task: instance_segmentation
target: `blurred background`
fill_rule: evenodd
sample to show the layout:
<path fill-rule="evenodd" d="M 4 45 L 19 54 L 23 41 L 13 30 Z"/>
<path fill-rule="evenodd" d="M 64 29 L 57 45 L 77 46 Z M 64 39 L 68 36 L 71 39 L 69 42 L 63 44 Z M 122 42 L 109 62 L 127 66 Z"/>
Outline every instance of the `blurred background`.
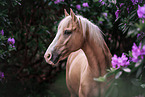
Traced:
<path fill-rule="evenodd" d="M 137 28 L 141 27 L 143 26 L 136 26 L 135 23 L 139 23 L 140 21 L 137 15 L 137 9 L 138 5 L 133 4 L 132 0 L 117 1 L 115 0 L 0 0 L 0 32 L 1 30 L 0 37 L 0 70 L 3 75 L 3 77 L 1 73 L 0 88 L 0 97 L 68 97 L 69 93 L 66 86 L 65 77 L 65 66 L 66 60 L 61 61 L 60 63 L 55 66 L 52 66 L 46 63 L 44 58 L 44 54 L 47 48 L 52 41 L 55 36 L 57 31 L 57 27 L 59 23 L 64 17 L 64 8 L 69 12 L 71 7 L 75 13 L 81 15 L 85 17 L 98 26 L 102 30 L 104 34 L 104 38 L 112 54 L 120 55 L 124 52 L 128 52 L 137 38 L 137 34 L 139 33 Z"/>

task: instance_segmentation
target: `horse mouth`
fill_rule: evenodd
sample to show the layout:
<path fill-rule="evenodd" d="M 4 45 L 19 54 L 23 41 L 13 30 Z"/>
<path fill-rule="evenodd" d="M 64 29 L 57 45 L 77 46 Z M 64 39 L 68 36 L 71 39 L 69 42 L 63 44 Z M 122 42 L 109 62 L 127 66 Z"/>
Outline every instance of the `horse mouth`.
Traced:
<path fill-rule="evenodd" d="M 50 61 L 52 64 L 53 65 L 58 63 L 61 55 L 57 54 L 58 55 L 53 54 L 50 60 Z"/>

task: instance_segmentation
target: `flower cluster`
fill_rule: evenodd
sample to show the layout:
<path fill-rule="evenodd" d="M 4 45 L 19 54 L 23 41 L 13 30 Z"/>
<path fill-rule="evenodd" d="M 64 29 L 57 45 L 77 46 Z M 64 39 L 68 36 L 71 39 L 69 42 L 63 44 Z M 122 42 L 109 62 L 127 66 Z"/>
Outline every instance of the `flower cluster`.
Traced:
<path fill-rule="evenodd" d="M 115 6 L 117 7 L 117 11 L 115 12 L 116 18 L 118 18 L 120 13 L 121 13 L 121 10 L 118 9 L 121 8 L 124 4 L 125 3 L 120 3 L 120 6 Z"/>
<path fill-rule="evenodd" d="M 144 58 L 145 52 L 145 44 L 142 48 L 141 46 L 141 42 L 139 46 L 138 46 L 134 43 L 132 47 L 132 56 L 130 61 L 128 59 L 126 56 L 125 54 L 124 56 L 124 52 L 121 57 L 117 57 L 117 55 L 115 55 L 112 57 L 112 61 L 111 61 L 113 69 L 114 68 L 120 69 L 118 68 L 122 67 L 127 67 L 130 63 L 131 60 L 133 62 L 138 62 L 139 60 Z"/>
<path fill-rule="evenodd" d="M 117 57 L 117 55 L 115 55 L 112 57 L 112 61 L 111 61 L 113 69 L 114 68 L 120 69 L 118 68 L 122 67 L 127 67 L 130 63 L 128 59 L 124 53 L 123 53 L 121 57 Z"/>
<path fill-rule="evenodd" d="M 56 4 L 57 4 L 61 2 L 61 1 L 64 2 L 64 0 L 57 0 L 53 2 Z"/>
<path fill-rule="evenodd" d="M 141 49 L 141 42 L 139 46 L 138 46 L 134 43 L 132 47 L 132 57 L 133 55 L 132 60 L 134 62 L 138 62 L 140 58 L 143 59 L 143 57 L 145 54 L 145 44 Z"/>
<path fill-rule="evenodd" d="M 98 1 L 102 3 L 100 4 L 103 5 L 106 3 L 104 1 L 100 0 Z"/>
<path fill-rule="evenodd" d="M 9 37 L 7 41 L 10 46 L 14 48 L 15 46 L 14 47 L 15 41 L 15 39 L 10 37 L 10 39 Z M 4 35 L 4 31 L 3 28 L 0 32 L 3 37 Z"/>
<path fill-rule="evenodd" d="M 143 0 L 131 0 L 133 4 L 134 5 L 138 3 L 142 3 Z"/>
<path fill-rule="evenodd" d="M 142 8 L 139 4 L 138 7 L 137 13 L 139 18 L 144 18 L 145 20 L 145 3 L 143 7 Z"/>
<path fill-rule="evenodd" d="M 143 32 L 137 34 L 137 39 L 141 41 L 145 36 L 145 33 Z"/>
<path fill-rule="evenodd" d="M 141 7 L 139 4 L 138 7 L 137 13 L 139 18 L 145 18 L 145 3 L 144 6 Z M 119 9 L 119 8 L 120 7 L 124 5 L 124 3 L 119 4 L 121 5 L 118 7 L 117 6 L 117 11 L 115 13 L 117 19 L 118 17 L 121 12 Z M 142 3 L 143 0 L 131 0 L 133 4 L 134 5 L 138 3 Z M 128 7 L 127 9 L 128 13 L 129 13 L 132 8 L 133 7 Z"/>
<path fill-rule="evenodd" d="M 82 6 L 85 7 L 89 7 L 88 3 L 83 3 Z"/>
<path fill-rule="evenodd" d="M 8 42 L 11 47 L 16 47 L 14 46 L 15 42 L 15 39 L 10 37 L 9 39 L 8 37 Z"/>
<path fill-rule="evenodd" d="M 76 7 L 78 10 L 81 10 L 81 5 L 79 4 L 77 4 Z M 86 2 L 87 3 L 83 3 L 82 6 L 85 7 L 89 7 L 88 3 Z"/>

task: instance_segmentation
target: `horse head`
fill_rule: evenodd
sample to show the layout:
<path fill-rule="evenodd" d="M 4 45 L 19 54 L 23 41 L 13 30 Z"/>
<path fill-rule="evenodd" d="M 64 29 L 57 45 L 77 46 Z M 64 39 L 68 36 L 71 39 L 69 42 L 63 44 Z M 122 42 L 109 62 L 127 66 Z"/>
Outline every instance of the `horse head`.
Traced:
<path fill-rule="evenodd" d="M 65 59 L 70 53 L 79 49 L 80 49 L 83 44 L 84 41 L 83 36 L 81 24 L 81 20 L 76 16 L 72 10 L 71 8 L 70 11 L 70 16 L 66 11 L 65 9 L 65 17 L 59 24 L 57 33 L 54 39 L 50 45 L 49 46 L 44 56 L 45 59 L 47 63 L 54 65 L 55 64 L 61 60 Z"/>

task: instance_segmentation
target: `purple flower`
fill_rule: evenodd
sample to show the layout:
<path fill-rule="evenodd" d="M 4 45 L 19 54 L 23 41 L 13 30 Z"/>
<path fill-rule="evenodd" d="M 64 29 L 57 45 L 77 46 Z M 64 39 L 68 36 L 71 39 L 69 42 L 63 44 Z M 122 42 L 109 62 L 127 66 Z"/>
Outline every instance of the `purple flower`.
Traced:
<path fill-rule="evenodd" d="M 138 62 L 139 60 L 144 58 L 145 52 L 145 44 L 141 49 L 141 44 L 142 46 L 141 42 L 138 47 L 134 42 L 132 49 L 132 57 L 133 55 L 132 60 L 134 62 Z"/>
<path fill-rule="evenodd" d="M 108 13 L 104 12 L 103 14 L 106 18 L 108 15 Z"/>
<path fill-rule="evenodd" d="M 60 3 L 60 0 L 57 0 L 53 2 L 56 4 Z"/>
<path fill-rule="evenodd" d="M 15 47 L 14 45 L 15 43 L 15 39 L 10 37 L 9 39 L 8 37 L 8 42 L 10 46 Z"/>
<path fill-rule="evenodd" d="M 115 12 L 116 18 L 118 18 L 119 14 L 119 13 L 122 11 L 118 10 Z"/>
<path fill-rule="evenodd" d="M 144 19 L 143 18 L 142 23 L 144 23 Z"/>
<path fill-rule="evenodd" d="M 99 24 L 103 24 L 103 21 L 99 21 Z"/>
<path fill-rule="evenodd" d="M 121 57 L 121 59 L 123 64 L 121 64 L 121 66 L 126 67 L 129 65 L 129 61 L 127 57 L 126 56 L 125 54 L 124 56 L 124 52 Z"/>
<path fill-rule="evenodd" d="M 117 63 L 118 65 L 118 60 L 117 55 L 115 55 L 112 57 L 112 61 L 111 61 L 113 69 L 114 68 L 120 68 L 120 66 L 118 67 Z"/>
<path fill-rule="evenodd" d="M 137 34 L 137 39 L 142 40 L 143 39 L 145 35 L 144 36 L 145 33 L 143 32 Z"/>
<path fill-rule="evenodd" d="M 142 3 L 143 0 L 138 0 L 139 3 Z"/>
<path fill-rule="evenodd" d="M 100 4 L 103 5 L 106 3 L 104 1 L 100 0 L 98 1 L 102 3 Z"/>
<path fill-rule="evenodd" d="M 134 62 L 138 62 L 139 59 L 138 58 L 141 54 L 141 43 L 139 47 L 136 47 L 138 46 L 134 43 L 132 47 L 132 57 L 133 55 L 132 60 Z"/>
<path fill-rule="evenodd" d="M 130 12 L 132 9 L 132 7 L 127 7 L 128 14 L 129 12 L 130 14 Z"/>
<path fill-rule="evenodd" d="M 100 3 L 103 5 L 106 3 L 103 1 Z"/>
<path fill-rule="evenodd" d="M 121 7 L 125 4 L 123 3 L 121 3 L 120 6 Z"/>
<path fill-rule="evenodd" d="M 137 34 L 137 38 L 138 38 L 142 35 L 140 34 L 141 33 Z"/>
<path fill-rule="evenodd" d="M 57 4 L 61 2 L 61 1 L 64 2 L 64 0 L 57 0 L 53 2 L 56 4 Z"/>
<path fill-rule="evenodd" d="M 143 0 L 131 0 L 133 4 L 134 5 L 138 3 L 142 3 Z"/>
<path fill-rule="evenodd" d="M 2 36 L 4 36 L 4 32 L 2 28 L 1 32 Z"/>
<path fill-rule="evenodd" d="M 141 50 L 141 54 L 142 56 L 145 55 L 145 45 L 144 45 Z"/>
<path fill-rule="evenodd" d="M 77 4 L 79 5 L 76 5 L 76 7 L 79 11 L 81 9 L 81 5 Z"/>
<path fill-rule="evenodd" d="M 117 57 L 117 55 L 115 55 L 112 57 L 112 61 L 111 61 L 113 69 L 114 68 L 120 69 L 118 68 L 122 67 L 127 67 L 129 64 L 130 63 L 127 57 L 126 56 L 125 54 L 124 56 L 124 52 L 121 57 Z"/>
<path fill-rule="evenodd" d="M 128 6 L 127 10 L 129 14 L 130 11 L 130 8 Z"/>
<path fill-rule="evenodd" d="M 133 5 L 137 4 L 138 0 L 131 0 L 133 4 Z"/>
<path fill-rule="evenodd" d="M 2 72 L 0 72 L 0 79 L 3 79 L 4 77 L 4 73 Z"/>
<path fill-rule="evenodd" d="M 137 13 L 139 18 L 145 18 L 145 3 L 143 7 L 142 8 L 139 4 L 138 7 Z"/>
<path fill-rule="evenodd" d="M 88 3 L 83 3 L 82 6 L 85 7 L 89 7 Z"/>

